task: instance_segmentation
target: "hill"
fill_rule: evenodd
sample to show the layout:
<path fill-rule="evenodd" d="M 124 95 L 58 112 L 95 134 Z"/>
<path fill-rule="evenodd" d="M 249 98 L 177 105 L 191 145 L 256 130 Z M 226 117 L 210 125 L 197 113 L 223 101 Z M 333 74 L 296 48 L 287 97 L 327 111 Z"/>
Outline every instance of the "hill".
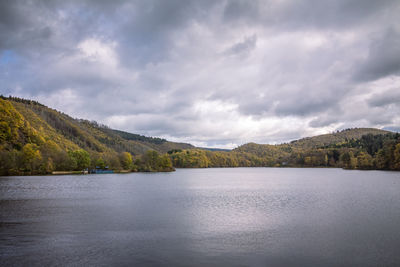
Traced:
<path fill-rule="evenodd" d="M 300 139 L 288 143 L 276 145 L 268 145 L 251 143 L 245 144 L 233 150 L 234 152 L 243 153 L 249 153 L 263 159 L 267 159 L 275 166 L 310 167 L 326 166 L 333 167 L 340 167 L 352 169 L 381 169 L 400 170 L 400 134 L 388 131 L 371 128 L 353 128 L 322 135 Z"/>
<path fill-rule="evenodd" d="M 179 167 L 282 167 L 338 167 L 350 169 L 377 169 L 400 170 L 400 134 L 382 130 L 369 128 L 356 128 L 328 134 L 296 140 L 289 143 L 274 145 L 250 143 L 245 144 L 237 148 L 227 152 L 219 151 L 203 151 L 198 149 L 194 149 L 186 151 L 177 151 L 171 154 L 171 156 L 174 166 Z"/>
<path fill-rule="evenodd" d="M 353 139 L 360 139 L 362 136 L 371 134 L 372 135 L 379 135 L 391 133 L 389 131 L 372 128 L 353 128 L 351 129 L 347 129 L 333 133 L 304 138 L 290 142 L 292 146 L 304 148 L 318 148 L 328 146 L 334 144 L 338 144 L 347 142 Z"/>
<path fill-rule="evenodd" d="M 294 151 L 316 149 L 321 149 L 331 147 L 339 147 L 347 144 L 350 142 L 361 139 L 364 136 L 370 135 L 375 136 L 383 135 L 393 133 L 388 131 L 372 128 L 355 128 L 351 129 L 347 129 L 333 133 L 304 138 L 287 143 L 275 145 L 263 144 L 249 143 L 242 145 L 232 151 L 241 152 L 246 152 L 254 154 L 261 157 L 272 157 L 274 158 L 286 156 Z"/>
<path fill-rule="evenodd" d="M 143 136 L 112 129 L 93 121 L 75 119 L 65 114 L 34 101 L 12 97 L 0 97 L 0 147 L 3 157 L 9 158 L 10 154 L 14 161 L 20 161 L 12 164 L 17 165 L 25 160 L 31 163 L 15 169 L 24 169 L 27 173 L 36 168 L 30 160 L 22 159 L 16 159 L 18 152 L 30 148 L 35 152 L 40 152 L 41 162 L 36 164 L 49 166 L 49 159 L 53 168 L 41 166 L 42 169 L 65 169 L 65 164 L 61 161 L 69 158 L 65 155 L 72 151 L 83 150 L 87 152 L 92 160 L 90 166 L 94 168 L 98 165 L 108 165 L 117 169 L 123 168 L 119 162 L 122 153 L 126 152 L 134 156 L 140 156 L 152 151 L 163 154 L 172 149 L 190 149 L 194 147 L 190 144 L 170 142 L 164 139 Z M 52 150 L 57 156 L 53 155 L 47 150 Z M 78 169 L 73 166 L 67 169 Z M 43 159 L 44 155 L 48 159 Z"/>
<path fill-rule="evenodd" d="M 149 150 L 154 150 L 161 153 L 165 153 L 172 149 L 189 149 L 194 147 L 190 144 L 170 142 L 164 139 L 145 136 L 112 129 L 104 125 L 99 124 L 94 121 L 75 119 L 65 114 L 53 109 L 47 107 L 35 101 L 28 100 L 17 98 L 3 98 L 3 108 L 7 105 L 9 110 L 16 115 L 8 119 L 21 119 L 24 123 L 25 127 L 36 133 L 46 140 L 50 140 L 57 141 L 57 144 L 61 144 L 63 148 L 70 149 L 80 148 L 100 152 L 113 151 L 120 152 L 125 151 L 135 155 L 139 155 Z M 21 145 L 25 144 L 24 140 L 27 136 L 24 132 L 20 132 L 20 137 Z M 9 121 L 12 126 L 15 122 Z"/>

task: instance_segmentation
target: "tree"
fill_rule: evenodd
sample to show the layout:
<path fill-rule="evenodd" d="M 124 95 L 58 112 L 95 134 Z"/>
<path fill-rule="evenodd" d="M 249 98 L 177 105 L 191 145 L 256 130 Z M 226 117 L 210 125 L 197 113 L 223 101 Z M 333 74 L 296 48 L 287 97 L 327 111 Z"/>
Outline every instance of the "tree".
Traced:
<path fill-rule="evenodd" d="M 357 159 L 358 158 L 354 157 L 354 155 L 352 151 L 349 152 L 350 156 L 350 169 L 356 169 L 358 167 L 357 164 Z"/>
<path fill-rule="evenodd" d="M 147 171 L 157 171 L 158 167 L 157 165 L 159 158 L 159 156 L 157 152 L 153 150 L 148 150 L 142 157 L 142 161 L 141 159 L 142 165 L 142 170 Z"/>
<path fill-rule="evenodd" d="M 72 157 L 65 151 L 61 150 L 61 151 L 57 153 L 54 159 L 55 167 L 56 170 L 63 171 L 71 171 L 77 169 L 77 163 L 76 159 Z"/>
<path fill-rule="evenodd" d="M 8 123 L 4 121 L 0 121 L 0 143 L 2 143 L 4 141 L 8 141 L 11 137 L 12 136 L 11 129 L 8 124 Z"/>
<path fill-rule="evenodd" d="M 161 171 L 172 171 L 174 170 L 170 157 L 167 155 L 163 155 L 159 160 L 159 166 Z"/>
<path fill-rule="evenodd" d="M 394 159 L 393 168 L 396 170 L 400 170 L 400 143 L 399 143 L 397 144 L 396 145 L 393 153 L 394 155 Z"/>
<path fill-rule="evenodd" d="M 85 169 L 89 167 L 91 161 L 90 156 L 88 152 L 82 149 L 78 149 L 80 150 L 70 151 L 68 152 L 69 156 L 76 161 L 76 170 L 81 170 Z"/>
<path fill-rule="evenodd" d="M 357 160 L 354 156 L 353 152 L 351 151 L 349 152 L 344 152 L 344 153 L 340 155 L 340 160 L 344 168 L 349 169 L 355 169 L 357 166 Z"/>
<path fill-rule="evenodd" d="M 95 166 L 96 168 L 105 169 L 106 164 L 105 163 L 103 158 L 101 157 L 99 157 L 95 162 Z"/>
<path fill-rule="evenodd" d="M 105 161 L 107 167 L 108 165 L 109 169 L 118 170 L 122 169 L 121 168 L 121 165 L 119 156 L 117 153 L 109 152 L 107 153 L 103 153 L 103 157 Z"/>
<path fill-rule="evenodd" d="M 134 165 L 138 164 L 139 166 L 139 170 L 142 171 L 172 171 L 174 170 L 172 164 L 171 160 L 167 154 L 165 155 L 160 156 L 157 152 L 153 150 L 148 150 L 141 158 L 141 160 L 136 160 Z"/>
<path fill-rule="evenodd" d="M 120 155 L 120 159 L 122 167 L 126 170 L 130 170 L 132 167 L 132 161 L 133 163 L 132 155 L 128 152 L 122 152 Z"/>
<path fill-rule="evenodd" d="M 42 172 L 47 173 L 52 173 L 53 170 L 54 172 L 54 166 L 52 158 L 48 157 L 50 158 L 46 158 L 48 159 L 43 163 L 41 168 Z"/>
<path fill-rule="evenodd" d="M 1 150 L 0 148 L 0 175 L 19 175 L 19 166 L 20 152 L 15 150 L 9 151 Z"/>
<path fill-rule="evenodd" d="M 304 159 L 304 164 L 307 166 L 311 166 L 312 162 L 312 158 L 310 156 L 306 156 Z"/>
<path fill-rule="evenodd" d="M 385 151 L 383 149 L 379 149 L 377 153 L 376 154 L 374 162 L 377 169 L 386 169 L 387 167 L 387 162 L 385 154 Z"/>
<path fill-rule="evenodd" d="M 34 144 L 28 143 L 22 148 L 21 160 L 25 171 L 32 172 L 38 170 L 38 168 L 41 162 L 42 158 L 40 151 L 38 150 L 38 146 Z"/>
<path fill-rule="evenodd" d="M 373 161 L 372 156 L 365 152 L 360 152 L 357 157 L 357 164 L 358 168 L 363 169 L 372 169 L 373 167 Z"/>

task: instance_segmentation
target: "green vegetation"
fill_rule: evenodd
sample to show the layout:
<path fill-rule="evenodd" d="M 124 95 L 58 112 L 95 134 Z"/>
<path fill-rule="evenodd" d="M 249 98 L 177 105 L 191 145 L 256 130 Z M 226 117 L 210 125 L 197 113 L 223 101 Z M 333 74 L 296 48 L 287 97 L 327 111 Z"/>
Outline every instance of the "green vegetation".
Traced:
<path fill-rule="evenodd" d="M 0 175 L 24 175 L 52 173 L 54 171 L 81 171 L 85 169 L 106 168 L 118 171 L 173 171 L 174 167 L 185 168 L 232 167 L 339 167 L 349 169 L 367 169 L 400 170 L 400 134 L 376 129 L 361 128 L 347 129 L 339 132 L 302 139 L 279 145 L 268 145 L 249 143 L 241 146 L 231 151 L 196 148 L 188 144 L 170 142 L 164 139 L 148 137 L 111 129 L 94 121 L 74 119 L 66 115 L 34 101 L 11 97 L 0 97 Z"/>
<path fill-rule="evenodd" d="M 400 170 L 400 134 L 376 129 L 357 129 L 349 129 L 331 134 L 302 139 L 289 144 L 271 145 L 266 145 L 250 143 L 241 146 L 229 152 L 217 151 L 208 151 L 195 149 L 169 152 L 174 166 L 183 168 L 192 167 L 204 168 L 209 167 L 339 167 L 349 169 L 369 169 L 392 170 Z"/>
<path fill-rule="evenodd" d="M 167 155 L 163 155 L 161 156 L 155 151 L 147 151 L 142 157 L 137 159 L 135 162 L 134 166 L 135 170 L 147 172 L 151 172 L 160 171 L 164 172 L 173 171 L 174 169 L 172 163 L 170 159 Z"/>
<path fill-rule="evenodd" d="M 170 149 L 187 149 L 193 147 L 188 144 L 169 142 L 163 139 L 132 134 L 110 129 L 93 121 L 73 119 L 67 115 L 47 107 L 37 102 L 13 97 L 0 97 L 0 175 L 25 175 L 50 173 L 54 171 L 81 171 L 85 169 L 107 168 L 118 171 L 122 170 L 135 171 L 169 171 L 173 170 L 169 157 L 164 156 Z M 148 150 L 157 155 L 157 163 L 149 162 L 147 155 Z"/>
<path fill-rule="evenodd" d="M 346 129 L 342 131 L 338 131 L 330 134 L 326 134 L 312 137 L 309 137 L 290 142 L 290 144 L 295 147 L 299 147 L 304 149 L 325 147 L 326 146 L 334 146 L 351 141 L 352 140 L 359 140 L 362 136 L 367 135 L 373 136 L 385 134 L 391 132 L 378 129 L 370 128 L 354 128 L 352 129 Z"/>

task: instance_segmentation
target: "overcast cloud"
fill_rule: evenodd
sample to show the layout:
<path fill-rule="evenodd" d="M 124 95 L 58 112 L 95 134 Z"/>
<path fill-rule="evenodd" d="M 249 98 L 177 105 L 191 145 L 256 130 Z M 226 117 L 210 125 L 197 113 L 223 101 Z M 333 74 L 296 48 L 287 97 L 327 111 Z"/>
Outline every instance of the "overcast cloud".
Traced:
<path fill-rule="evenodd" d="M 0 0 L 0 93 L 34 99 L 78 118 L 92 119 L 121 130 L 212 147 L 233 147 L 251 141 L 261 143 L 277 143 L 351 127 L 373 127 L 399 130 L 400 123 L 400 0 L 340 0 L 268 1 L 242 0 L 210 1 L 204 0 L 88 1 L 14 1 Z"/>

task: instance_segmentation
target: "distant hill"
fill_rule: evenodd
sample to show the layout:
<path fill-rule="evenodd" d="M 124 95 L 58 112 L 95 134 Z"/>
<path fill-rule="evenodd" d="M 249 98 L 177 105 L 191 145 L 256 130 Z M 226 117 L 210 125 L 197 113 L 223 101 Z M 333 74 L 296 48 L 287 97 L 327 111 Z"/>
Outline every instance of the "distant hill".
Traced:
<path fill-rule="evenodd" d="M 290 146 L 286 144 L 274 145 L 264 144 L 249 143 L 242 145 L 237 148 L 233 149 L 234 152 L 249 153 L 257 156 L 263 158 L 275 159 L 283 157 L 289 155 L 292 150 Z"/>
<path fill-rule="evenodd" d="M 363 136 L 368 135 L 381 135 L 393 133 L 389 131 L 372 128 L 354 128 L 350 129 L 347 129 L 333 133 L 304 138 L 287 143 L 276 145 L 248 143 L 238 147 L 233 151 L 243 152 L 247 152 L 259 155 L 260 156 L 264 156 L 266 155 L 276 157 L 276 154 L 285 153 L 290 153 L 294 149 L 304 149 L 302 150 L 310 149 L 325 148 L 331 145 L 338 145 L 347 143 L 351 140 L 355 140 L 359 139 Z"/>
<path fill-rule="evenodd" d="M 369 128 L 354 128 L 352 129 L 347 129 L 333 133 L 304 138 L 287 143 L 275 145 L 248 143 L 241 146 L 231 151 L 236 153 L 253 155 L 258 158 L 252 159 L 252 162 L 257 161 L 263 166 L 281 166 L 304 167 L 315 167 L 319 166 L 332 167 L 340 167 L 352 169 L 381 169 L 400 170 L 400 134 L 384 130 Z"/>
<path fill-rule="evenodd" d="M 334 132 L 336 133 L 327 134 L 304 138 L 287 143 L 275 145 L 250 143 L 242 145 L 231 151 L 241 153 L 249 153 L 270 162 L 279 163 L 280 166 L 283 163 L 293 163 L 293 158 L 306 153 L 311 154 L 315 154 L 323 150 L 325 151 L 330 148 L 336 148 L 351 147 L 360 149 L 362 145 L 360 144 L 356 144 L 361 138 L 368 136 L 383 136 L 387 134 L 392 134 L 392 132 L 371 128 L 355 128 Z M 292 165 L 303 165 L 302 160 Z M 379 146 L 383 146 L 382 142 Z M 334 160 L 337 161 L 338 157 Z M 320 160 L 321 163 L 324 160 Z"/>
<path fill-rule="evenodd" d="M 210 151 L 214 151 L 227 152 L 231 151 L 231 149 L 215 148 L 199 147 L 197 147 L 198 149 Z"/>
<path fill-rule="evenodd" d="M 351 129 L 347 129 L 328 134 L 320 135 L 317 136 L 304 138 L 290 142 L 292 146 L 304 148 L 318 148 L 331 145 L 332 144 L 337 144 L 346 142 L 352 139 L 360 139 L 362 136 L 370 134 L 373 135 L 378 135 L 390 133 L 390 131 L 383 130 L 372 128 L 353 128 Z"/>

